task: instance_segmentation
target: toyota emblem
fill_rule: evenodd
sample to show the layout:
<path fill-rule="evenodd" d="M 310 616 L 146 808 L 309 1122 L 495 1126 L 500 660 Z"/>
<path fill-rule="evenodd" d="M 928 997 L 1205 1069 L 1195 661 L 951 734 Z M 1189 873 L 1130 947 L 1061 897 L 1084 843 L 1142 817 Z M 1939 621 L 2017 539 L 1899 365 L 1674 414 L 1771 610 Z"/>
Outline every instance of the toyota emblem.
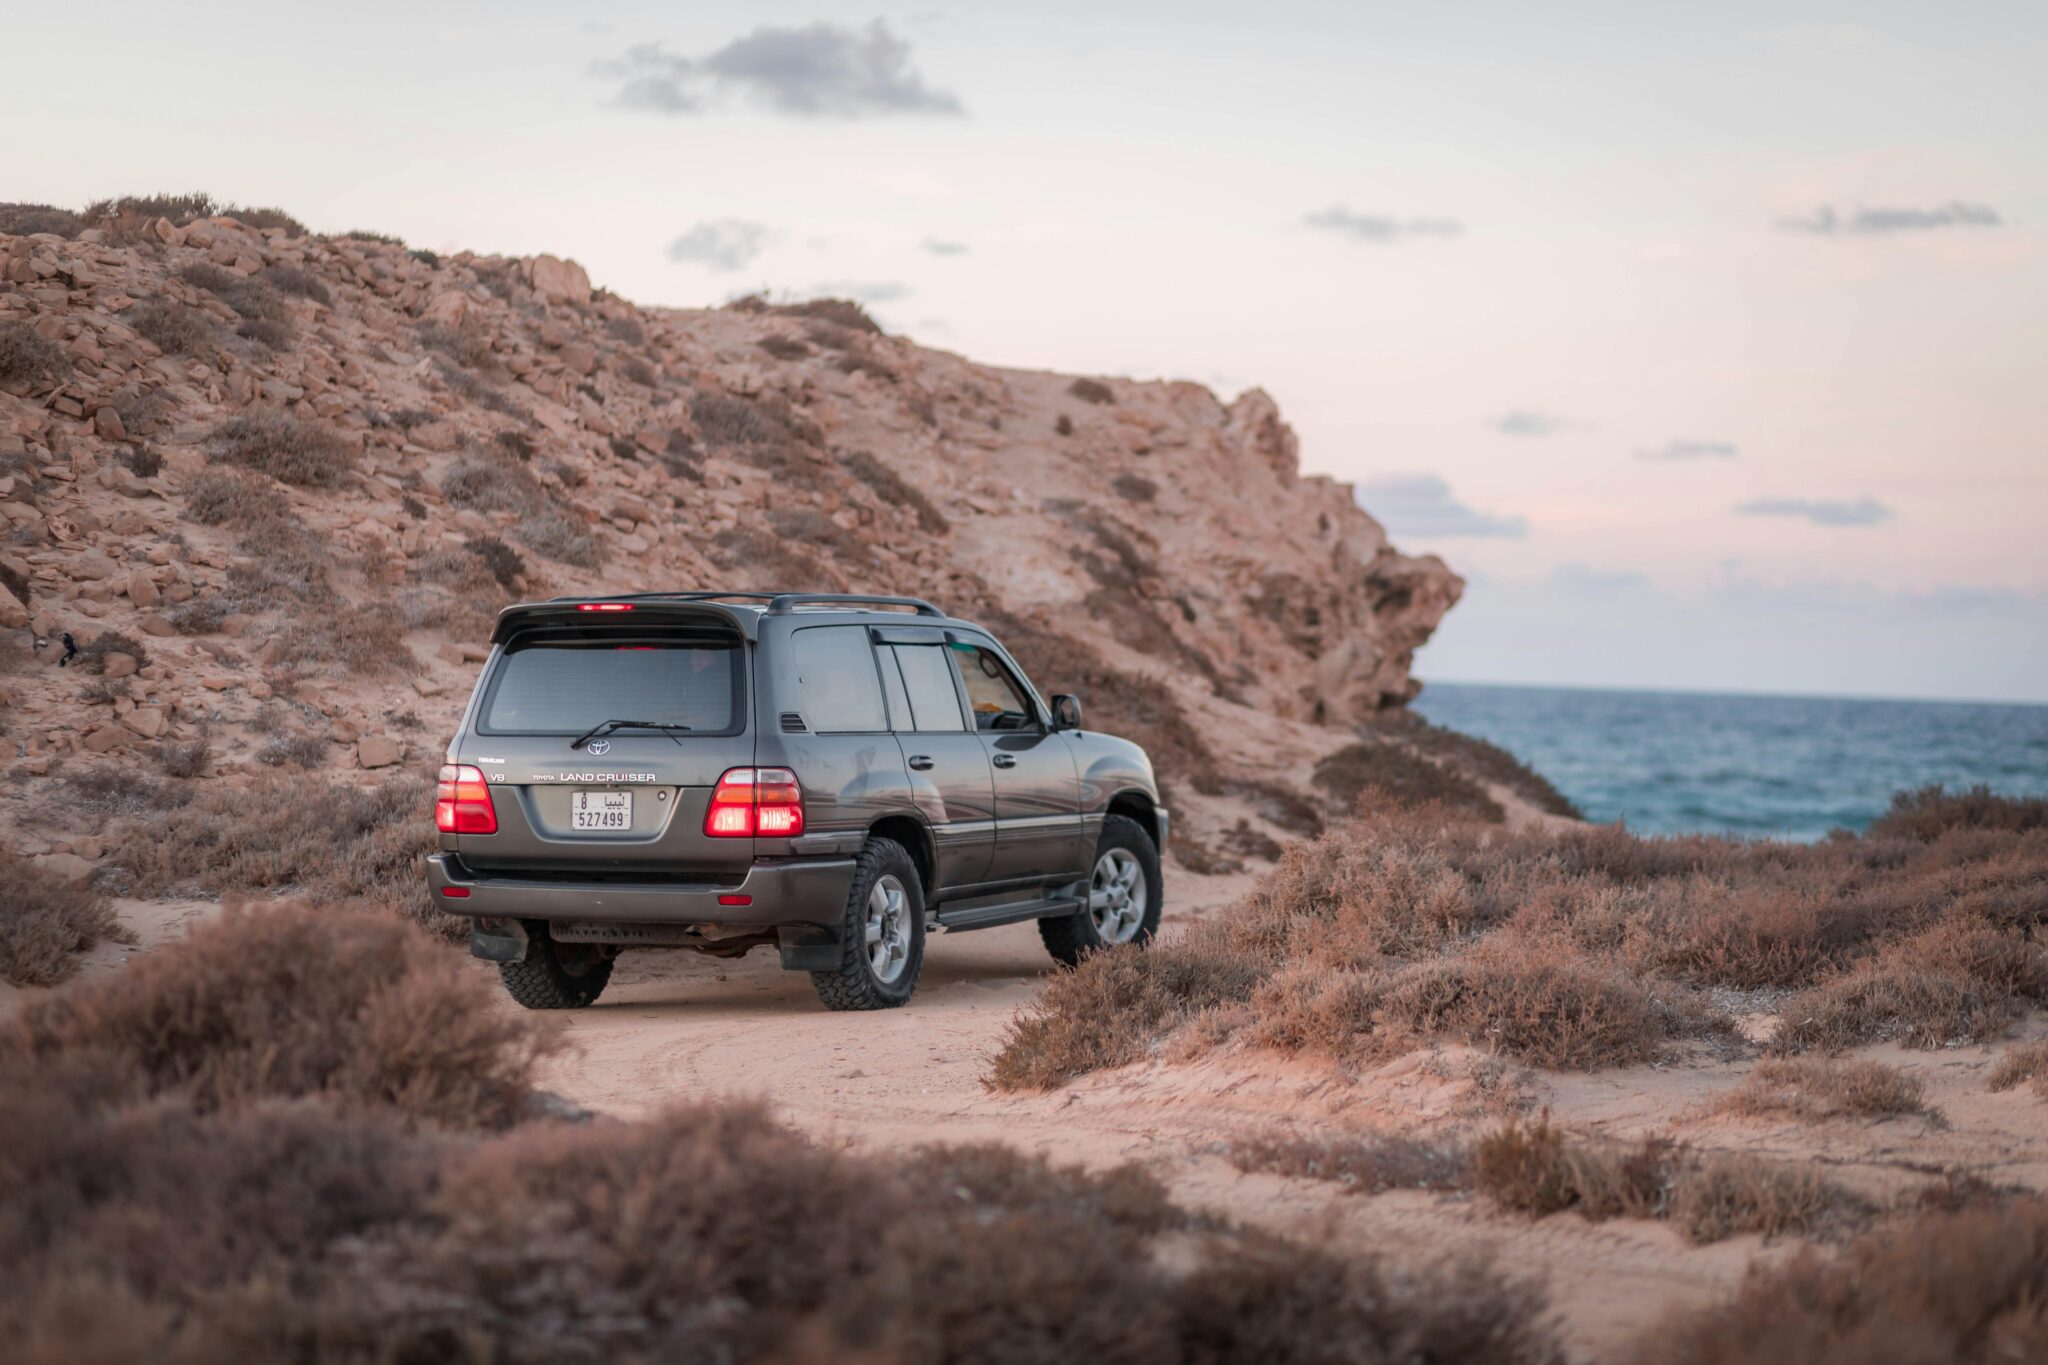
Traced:
<path fill-rule="evenodd" d="M 593 755 L 601 755 L 607 752 L 611 746 L 608 740 L 599 739 L 590 743 L 586 746 L 588 752 Z"/>

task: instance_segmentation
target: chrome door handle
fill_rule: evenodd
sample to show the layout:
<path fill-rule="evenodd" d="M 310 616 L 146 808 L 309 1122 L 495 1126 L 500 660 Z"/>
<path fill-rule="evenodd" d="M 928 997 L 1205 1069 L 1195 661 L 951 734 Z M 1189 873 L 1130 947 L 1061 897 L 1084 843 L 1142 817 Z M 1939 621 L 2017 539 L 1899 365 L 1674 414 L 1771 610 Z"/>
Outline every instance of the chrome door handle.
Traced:
<path fill-rule="evenodd" d="M 1013 755 L 1006 753 L 997 753 L 992 760 L 994 766 L 1000 768 L 1014 768 L 1016 764 L 1016 759 Z"/>
<path fill-rule="evenodd" d="M 934 761 L 930 756 L 922 755 L 913 755 L 908 758 L 907 765 L 911 770 L 926 771 L 934 768 Z"/>

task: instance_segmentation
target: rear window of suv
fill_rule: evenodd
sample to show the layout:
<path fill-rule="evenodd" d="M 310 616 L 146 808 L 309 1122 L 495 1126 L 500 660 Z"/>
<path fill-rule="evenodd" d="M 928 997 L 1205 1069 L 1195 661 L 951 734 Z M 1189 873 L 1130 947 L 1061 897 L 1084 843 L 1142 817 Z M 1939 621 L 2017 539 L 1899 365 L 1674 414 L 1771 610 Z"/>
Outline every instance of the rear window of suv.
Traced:
<path fill-rule="evenodd" d="M 699 733 L 737 733 L 743 714 L 739 647 L 721 642 L 636 640 L 549 642 L 511 647 L 502 659 L 480 711 L 478 732 L 494 734 L 578 734 L 609 719 L 626 719 L 682 726 Z"/>

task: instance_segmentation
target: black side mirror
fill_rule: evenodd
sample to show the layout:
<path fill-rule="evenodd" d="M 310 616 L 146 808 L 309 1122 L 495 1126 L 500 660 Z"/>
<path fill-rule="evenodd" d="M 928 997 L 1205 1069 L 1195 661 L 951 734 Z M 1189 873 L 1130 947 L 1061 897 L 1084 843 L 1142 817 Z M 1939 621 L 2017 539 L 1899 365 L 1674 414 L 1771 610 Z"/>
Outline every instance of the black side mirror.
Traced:
<path fill-rule="evenodd" d="M 1079 730 L 1082 724 L 1082 711 L 1080 699 L 1073 694 L 1057 694 L 1050 698 L 1054 730 Z"/>

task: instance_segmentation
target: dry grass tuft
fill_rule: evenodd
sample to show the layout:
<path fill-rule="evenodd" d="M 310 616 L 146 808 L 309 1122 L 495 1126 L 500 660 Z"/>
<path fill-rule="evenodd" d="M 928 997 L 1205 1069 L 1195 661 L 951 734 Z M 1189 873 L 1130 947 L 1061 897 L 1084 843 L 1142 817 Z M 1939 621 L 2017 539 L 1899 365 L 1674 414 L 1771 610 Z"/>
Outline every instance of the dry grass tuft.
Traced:
<path fill-rule="evenodd" d="M 0 1038 L 0 1053 L 39 1059 L 90 1052 L 140 1076 L 145 1094 L 178 1093 L 205 1111 L 263 1098 L 319 1095 L 349 1107 L 388 1107 L 416 1119 L 467 1126 L 510 1124 L 528 1107 L 535 1064 L 548 1048 L 526 1020 L 497 1010 L 489 982 L 394 918 L 276 905 L 253 911 L 230 906 L 218 922 L 197 924 L 188 938 L 140 957 L 120 973 L 30 1004 Z"/>
<path fill-rule="evenodd" d="M 867 451 L 855 451 L 841 457 L 841 465 L 874 492 L 885 510 L 907 508 L 912 512 L 920 529 L 931 535 L 942 535 L 951 528 L 948 519 L 919 489 L 904 479 L 890 466 Z"/>
<path fill-rule="evenodd" d="M 1896 1067 L 1873 1061 L 1811 1058 L 1784 1058 L 1761 1060 L 1738 1088 L 1719 1100 L 1715 1107 L 1722 1112 L 1754 1117 L 1786 1115 L 1810 1119 L 1846 1117 L 1864 1119 L 1927 1113 L 1923 1082 Z"/>
<path fill-rule="evenodd" d="M 1457 1191 L 1472 1187 L 1471 1153 L 1462 1144 L 1389 1134 L 1334 1140 L 1282 1134 L 1232 1142 L 1226 1154 L 1237 1170 L 1332 1182 L 1355 1194 L 1376 1194 L 1394 1190 Z"/>
<path fill-rule="evenodd" d="M 257 408 L 231 418 L 213 431 L 208 456 L 216 461 L 253 469 L 289 484 L 317 488 L 337 488 L 345 483 L 357 464 L 358 452 L 352 445 L 325 427 L 309 423 L 278 410 Z"/>
<path fill-rule="evenodd" d="M 1675 1316 L 1636 1344 L 1628 1359 L 1659 1365 L 1760 1365 L 1764 1362 L 1797 1361 L 1817 1365 L 1859 1365 L 1863 1362 L 1939 1362 L 1972 1365 L 2048 1357 L 2048 1201 L 2035 1199 L 1932 1213 L 1864 1236 L 1841 1258 L 1805 1251 L 1788 1261 L 1755 1266 L 1737 1294 L 1709 1309 Z"/>
<path fill-rule="evenodd" d="M 1868 834 L 1875 838 L 1905 838 L 1928 841 L 1959 830 L 1978 830 L 2020 833 L 2048 829 L 2048 797 L 2018 798 L 1999 796 L 1982 784 L 1953 794 L 1938 784 L 1894 795 L 1887 813 L 1872 823 Z"/>
<path fill-rule="evenodd" d="M 106 896 L 89 884 L 60 877 L 6 847 L 0 845 L 0 884 L 6 887 L 4 902 L 0 902 L 0 979 L 22 986 L 48 986 L 67 980 L 77 969 L 77 956 L 103 940 L 131 943 L 132 937 L 113 912 Z"/>
<path fill-rule="evenodd" d="M 2015 1047 L 2002 1057 L 1990 1076 L 1988 1084 L 1993 1091 L 2002 1091 L 2030 1082 L 2036 1093 L 2048 1099 L 2048 1038 Z"/>
<path fill-rule="evenodd" d="M 1116 403 L 1114 392 L 1107 384 L 1094 379 L 1084 377 L 1075 379 L 1069 386 L 1066 392 L 1087 403 L 1098 405 Z"/>
<path fill-rule="evenodd" d="M 26 323 L 14 320 L 0 321 L 0 383 L 32 383 L 55 379 L 70 372 L 70 361 L 63 349 L 42 336 Z"/>
<path fill-rule="evenodd" d="M 1872 1042 L 1891 1041 L 1922 1048 L 1987 1041 L 2000 1035 L 2031 1004 L 2048 1003 L 2048 964 L 2039 945 L 2021 934 L 1971 919 L 1950 919 L 1881 946 L 1875 956 L 1784 1003 L 1784 1022 L 1771 1044 L 1776 1051 L 1838 1050 Z"/>
<path fill-rule="evenodd" d="M 1505 822 L 1505 811 L 1486 791 L 1458 770 L 1417 755 L 1398 745 L 1382 742 L 1358 742 L 1325 756 L 1316 766 L 1312 781 L 1335 799 L 1339 809 L 1352 809 L 1371 791 L 1371 799 L 1406 807 L 1435 801 L 1493 823 Z"/>

